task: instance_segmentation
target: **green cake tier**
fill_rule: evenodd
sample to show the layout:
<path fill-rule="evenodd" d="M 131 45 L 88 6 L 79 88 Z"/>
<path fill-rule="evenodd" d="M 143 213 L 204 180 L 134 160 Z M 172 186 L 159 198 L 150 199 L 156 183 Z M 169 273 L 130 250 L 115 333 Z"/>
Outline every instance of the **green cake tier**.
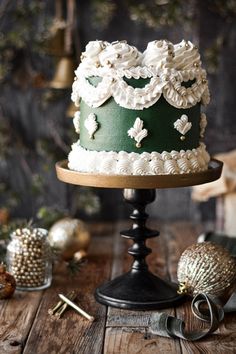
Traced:
<path fill-rule="evenodd" d="M 148 108 L 141 110 L 126 109 L 118 105 L 112 97 L 105 102 L 104 104 L 97 108 L 90 108 L 82 99 L 80 105 L 80 145 L 88 150 L 105 151 L 113 151 L 117 152 L 122 151 L 139 153 L 156 151 L 159 152 L 176 150 L 176 151 L 192 149 L 199 147 L 200 131 L 200 103 L 188 109 L 182 109 L 176 108 L 169 104 L 162 96 L 155 104 Z M 140 148 L 137 148 L 135 140 L 128 136 L 128 130 L 132 128 L 137 117 L 143 121 L 143 128 L 148 129 L 148 135 L 142 140 Z M 191 129 L 185 134 L 184 139 L 181 133 L 174 128 L 174 123 L 183 115 L 187 115 L 188 121 L 192 123 Z M 90 138 L 87 130 L 84 124 L 86 119 L 91 113 L 95 114 L 98 127 L 93 139 Z M 127 82 L 134 87 L 143 87 L 150 79 L 126 79 Z M 89 82 L 95 86 L 100 79 L 94 77 L 89 79 Z"/>

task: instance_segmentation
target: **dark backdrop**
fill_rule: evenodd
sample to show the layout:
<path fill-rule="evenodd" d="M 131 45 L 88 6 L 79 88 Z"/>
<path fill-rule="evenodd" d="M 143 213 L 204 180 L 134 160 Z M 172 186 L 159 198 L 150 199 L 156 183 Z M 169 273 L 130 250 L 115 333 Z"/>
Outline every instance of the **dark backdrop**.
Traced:
<path fill-rule="evenodd" d="M 1 135 L 0 149 L 4 149 L 4 144 L 8 144 L 8 152 L 0 160 L 0 174 L 2 187 L 1 202 L 2 206 L 9 204 L 13 215 L 23 217 L 34 217 L 40 206 L 55 206 L 68 209 L 75 213 L 80 206 L 79 214 L 83 214 L 83 204 L 78 206 L 75 199 L 86 193 L 79 187 L 73 188 L 60 183 L 56 178 L 52 159 L 60 159 L 66 156 L 70 143 L 77 138 L 72 132 L 72 120 L 67 118 L 65 113 L 70 101 L 70 90 L 62 90 L 54 96 L 52 100 L 44 100 L 48 92 L 47 88 L 16 84 L 14 72 L 8 75 L 6 80 L 2 80 L 0 95 L 0 119 L 8 137 L 3 141 L 4 134 Z M 199 47 L 204 65 L 210 72 L 208 76 L 212 100 L 207 109 L 208 124 L 206 136 L 207 150 L 212 154 L 233 149 L 236 144 L 236 127 L 235 118 L 236 102 L 235 98 L 236 64 L 235 44 L 236 40 L 235 3 L 233 9 L 227 7 L 228 2 L 220 1 L 191 1 L 193 10 L 186 7 L 186 11 L 192 11 L 193 21 L 188 21 L 180 17 L 178 22 L 173 25 L 149 26 L 144 22 L 131 20 L 127 1 L 104 1 L 117 6 L 115 10 L 107 24 L 96 22 L 99 8 L 105 2 L 94 1 L 77 1 L 77 51 L 80 45 L 83 50 L 88 40 L 101 39 L 111 41 L 119 39 L 125 39 L 142 50 L 146 47 L 147 43 L 155 39 L 166 38 L 174 42 L 180 41 L 184 38 L 194 41 Z M 158 191 L 156 202 L 149 209 L 152 216 L 164 219 L 191 219 L 196 220 L 214 218 L 214 200 L 200 205 L 191 201 L 191 188 L 182 188 L 181 189 L 163 190 Z M 94 190 L 101 200 L 101 213 L 95 217 L 110 219 L 125 217 L 127 212 L 122 203 L 122 193 L 118 190 L 101 190 Z M 52 76 L 55 68 L 54 59 L 47 55 L 39 55 L 30 53 L 28 58 L 24 51 L 16 60 L 15 64 L 25 67 L 26 72 L 30 69 L 42 72 L 49 80 Z M 52 16 L 54 9 L 54 2 L 49 0 L 42 16 L 46 14 Z M 10 17 L 5 16 L 2 26 L 6 30 Z M 58 152 L 50 157 L 50 149 Z M 156 12 L 159 6 L 154 6 Z M 220 8 L 214 7 L 219 3 Z M 10 204 L 9 200 L 15 201 Z"/>

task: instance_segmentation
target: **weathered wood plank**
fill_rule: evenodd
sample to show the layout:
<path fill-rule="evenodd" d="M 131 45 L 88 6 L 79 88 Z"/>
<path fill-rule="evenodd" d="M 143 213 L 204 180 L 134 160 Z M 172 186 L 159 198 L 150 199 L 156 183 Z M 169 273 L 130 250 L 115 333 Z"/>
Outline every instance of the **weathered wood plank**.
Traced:
<path fill-rule="evenodd" d="M 100 237 L 93 237 L 88 262 L 79 273 L 79 274 L 72 278 L 68 277 L 64 268 L 60 266 L 54 279 L 53 286 L 45 292 L 41 305 L 37 314 L 24 350 L 24 354 L 35 353 L 45 353 L 56 354 L 63 353 L 98 354 L 102 353 L 104 332 L 106 317 L 106 307 L 101 305 L 96 302 L 93 295 L 95 288 L 109 277 L 112 254 L 112 235 Z M 72 310 L 68 310 L 60 320 L 53 320 L 47 313 L 48 309 L 58 300 L 57 294 L 60 292 L 65 293 L 70 290 L 77 288 L 78 292 L 77 300 L 80 306 L 97 319 L 92 324 Z"/>
<path fill-rule="evenodd" d="M 21 353 L 25 342 L 33 322 L 37 310 L 42 297 L 42 292 L 35 292 L 33 293 L 20 291 L 16 291 L 13 297 L 9 300 L 2 300 L 0 304 L 0 354 L 16 354 Z"/>
<path fill-rule="evenodd" d="M 170 339 L 164 339 L 160 337 L 150 338 L 148 335 L 147 337 L 145 328 L 137 327 L 122 327 L 124 328 L 109 327 L 106 331 L 106 337 L 104 349 L 104 353 L 115 354 L 154 354 L 161 353 L 165 354 L 172 353 L 177 354 L 181 353 L 178 343 Z"/>
<path fill-rule="evenodd" d="M 164 353 L 181 353 L 180 347 L 178 341 L 172 341 L 166 338 L 150 336 L 147 332 L 148 322 L 152 312 L 150 311 L 135 311 L 123 310 L 109 307 L 108 310 L 104 347 L 104 354 L 123 353 L 121 354 L 146 353 L 157 353 L 157 348 Z M 114 251 L 112 271 L 112 278 L 128 270 L 132 261 L 132 257 L 127 254 L 127 249 L 131 241 L 125 240 L 118 235 L 120 231 L 130 226 L 130 223 L 118 223 L 116 234 L 114 241 Z M 162 234 L 160 238 L 148 241 L 148 245 L 153 249 L 153 253 L 149 256 L 147 260 L 151 271 L 163 277 L 168 278 L 168 273 L 165 264 L 166 250 L 165 241 Z M 159 226 L 155 223 L 149 223 L 149 226 L 159 228 Z M 174 316 L 173 308 L 168 312 Z"/>
<path fill-rule="evenodd" d="M 148 321 L 152 312 L 129 311 L 110 308 L 106 319 L 106 307 L 95 302 L 93 295 L 95 287 L 109 278 L 113 260 L 112 278 L 129 269 L 132 259 L 127 253 L 127 247 L 132 242 L 122 239 L 119 235 L 119 231 L 127 227 L 128 222 L 115 225 L 92 225 L 92 230 L 96 232 L 96 236 L 92 240 L 88 263 L 74 278 L 69 277 L 64 266 L 58 266 L 53 281 L 53 285 L 43 293 L 17 292 L 11 300 L 0 302 L 0 354 L 7 354 L 57 353 L 92 354 L 134 354 L 138 353 L 149 354 L 161 352 L 166 353 L 178 353 L 191 354 L 202 353 L 231 354 L 235 353 L 236 343 L 235 333 L 236 329 L 236 314 L 227 314 L 224 321 L 217 332 L 205 339 L 194 343 L 155 336 L 147 334 Z M 193 226 L 189 223 L 179 223 L 164 225 L 160 228 L 156 222 L 152 222 L 148 224 L 153 228 L 161 229 L 161 236 L 148 242 L 154 251 L 148 258 L 148 264 L 153 272 L 165 278 L 176 279 L 176 268 L 179 257 L 186 247 L 196 241 L 197 235 L 202 231 L 202 227 Z M 57 295 L 60 291 L 64 293 L 78 287 L 78 303 L 87 311 L 96 317 L 97 321 L 91 324 L 72 310 L 67 311 L 61 320 L 53 320 L 48 316 L 47 311 L 58 299 Z M 184 320 L 188 329 L 205 328 L 205 324 L 193 317 L 190 308 L 190 303 L 188 302 L 176 309 L 176 315 Z M 166 309 L 169 314 L 175 315 L 175 309 Z M 115 234 L 115 239 L 111 236 Z"/>

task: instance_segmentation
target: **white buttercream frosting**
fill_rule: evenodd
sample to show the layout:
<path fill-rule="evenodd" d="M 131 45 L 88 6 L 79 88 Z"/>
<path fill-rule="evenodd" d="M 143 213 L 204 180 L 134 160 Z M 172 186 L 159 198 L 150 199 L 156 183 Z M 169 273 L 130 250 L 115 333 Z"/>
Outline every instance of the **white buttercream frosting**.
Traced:
<path fill-rule="evenodd" d="M 191 129 L 192 125 L 192 123 L 190 122 L 188 122 L 188 116 L 184 114 L 179 118 L 179 119 L 174 122 L 174 128 L 183 135 L 184 135 Z"/>
<path fill-rule="evenodd" d="M 98 40 L 94 41 L 91 41 L 86 45 L 85 50 L 82 54 L 81 57 L 81 65 L 84 66 L 90 67 L 91 66 L 96 66 L 96 67 L 100 66 L 99 54 L 105 49 L 108 44 L 109 43 L 104 41 Z"/>
<path fill-rule="evenodd" d="M 146 136 L 147 138 L 148 133 L 147 129 L 143 128 L 143 121 L 138 117 L 137 117 L 134 123 L 133 127 L 132 127 L 128 130 L 127 134 L 136 141 L 136 147 L 139 148 L 141 147 L 141 142 Z"/>
<path fill-rule="evenodd" d="M 78 135 L 80 132 L 80 111 L 76 111 L 73 118 L 73 123 L 75 130 L 75 131 Z"/>
<path fill-rule="evenodd" d="M 200 143 L 198 148 L 186 151 L 182 150 L 179 152 L 174 150 L 170 152 L 163 151 L 162 153 L 155 152 L 149 153 L 146 152 L 141 154 L 135 153 L 129 153 L 124 151 L 116 152 L 95 151 L 87 150 L 81 147 L 79 141 L 72 145 L 72 150 L 69 155 L 68 159 L 69 161 L 68 165 L 70 169 L 81 172 L 126 175 L 151 175 L 174 174 L 192 173 L 207 170 L 210 158 L 203 143 Z"/>
<path fill-rule="evenodd" d="M 206 80 L 205 79 L 205 71 L 201 69 L 196 70 L 187 70 L 182 72 L 170 71 L 168 74 L 168 78 L 166 75 L 154 76 L 150 80 L 143 88 L 135 88 L 131 86 L 121 77 L 116 75 L 113 70 L 109 75 L 104 75 L 96 87 L 90 84 L 84 71 L 79 70 L 76 72 L 77 78 L 74 82 L 72 88 L 72 99 L 77 106 L 81 97 L 90 107 L 99 107 L 112 96 L 118 105 L 130 109 L 142 110 L 151 106 L 157 102 L 162 94 L 169 103 L 175 107 L 180 108 L 188 108 L 193 106 L 202 100 L 206 105 L 209 101 L 209 93 Z M 195 81 L 191 87 L 186 88 L 181 83 L 195 79 Z"/>
<path fill-rule="evenodd" d="M 84 125 L 88 132 L 90 139 L 93 139 L 94 137 L 94 135 L 98 128 L 98 124 L 96 120 L 96 115 L 93 113 L 91 113 L 91 115 L 90 113 L 86 119 L 85 118 Z"/>
<path fill-rule="evenodd" d="M 207 124 L 207 118 L 205 113 L 201 113 L 200 120 L 200 137 L 203 138 L 204 136 L 205 131 Z"/>
<path fill-rule="evenodd" d="M 82 62 L 75 72 L 76 76 L 73 86 L 72 99 L 77 106 L 81 97 L 90 107 L 99 107 L 112 96 L 118 105 L 130 109 L 142 110 L 151 106 L 157 102 L 162 94 L 168 103 L 178 108 L 188 108 L 193 106 L 200 101 L 204 104 L 208 104 L 210 99 L 205 70 L 201 69 L 201 62 L 198 50 L 190 41 L 182 41 L 175 45 L 165 40 L 156 41 L 150 42 L 142 55 L 135 46 L 131 46 L 124 41 L 118 41 L 111 43 L 100 41 L 95 41 L 89 42 L 84 53 L 82 55 Z M 134 88 L 125 81 L 124 78 L 150 78 L 150 81 L 142 88 Z M 101 78 L 101 82 L 95 87 L 89 83 L 88 78 L 93 76 L 97 76 Z M 185 87 L 184 83 L 188 81 L 192 81 L 191 87 Z"/>
<path fill-rule="evenodd" d="M 137 49 L 136 47 L 132 46 L 131 46 L 125 41 L 116 41 L 106 46 L 106 48 L 100 53 L 99 57 L 101 65 L 105 67 L 111 67 L 116 69 L 123 68 L 129 69 L 130 67 L 134 67 L 139 65 L 141 60 L 141 54 Z"/>
<path fill-rule="evenodd" d="M 181 42 L 175 45 L 174 46 L 174 58 L 173 60 L 175 69 L 178 70 L 186 70 L 201 66 L 200 53 L 199 55 L 198 49 L 192 42 L 184 40 L 181 41 Z"/>
<path fill-rule="evenodd" d="M 168 41 L 164 40 L 154 40 L 156 41 L 149 42 L 147 47 L 143 54 L 142 65 L 143 66 L 153 66 L 157 68 L 173 68 L 174 47 L 172 43 Z"/>

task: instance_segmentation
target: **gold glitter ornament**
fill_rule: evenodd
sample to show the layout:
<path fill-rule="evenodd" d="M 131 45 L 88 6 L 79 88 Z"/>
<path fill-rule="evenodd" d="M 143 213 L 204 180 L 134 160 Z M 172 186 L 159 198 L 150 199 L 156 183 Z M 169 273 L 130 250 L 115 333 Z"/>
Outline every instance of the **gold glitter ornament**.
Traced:
<path fill-rule="evenodd" d="M 67 217 L 59 220 L 53 225 L 49 231 L 48 239 L 51 247 L 57 251 L 61 255 L 64 260 L 68 260 L 73 258 L 74 254 L 79 251 L 84 250 L 86 251 L 89 245 L 90 241 L 90 234 L 84 222 L 80 220 Z"/>
<path fill-rule="evenodd" d="M 183 294 L 185 293 L 194 296 L 198 294 L 203 293 L 219 298 L 225 302 L 233 290 L 236 278 L 236 262 L 226 249 L 219 245 L 209 242 L 204 242 L 191 245 L 185 250 L 179 259 L 177 271 L 177 276 L 179 284 L 179 288 L 178 292 Z"/>

